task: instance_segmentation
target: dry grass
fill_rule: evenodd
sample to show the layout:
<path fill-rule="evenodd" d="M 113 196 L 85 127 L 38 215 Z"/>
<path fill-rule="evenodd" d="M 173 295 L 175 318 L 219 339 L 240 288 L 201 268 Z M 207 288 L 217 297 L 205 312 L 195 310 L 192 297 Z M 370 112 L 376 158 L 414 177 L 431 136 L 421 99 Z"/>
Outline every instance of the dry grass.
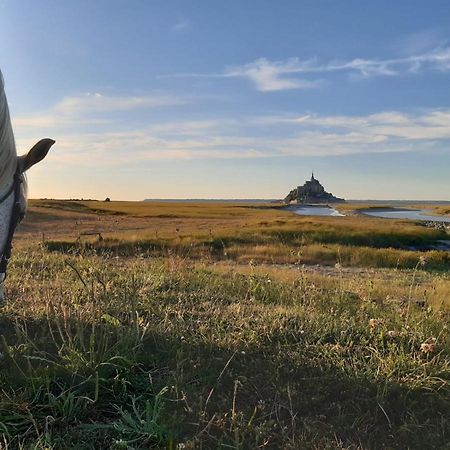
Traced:
<path fill-rule="evenodd" d="M 369 202 L 365 203 L 357 202 L 358 203 L 349 202 L 344 203 L 340 203 L 333 205 L 334 208 L 341 212 L 345 214 L 350 213 L 353 211 L 357 211 L 369 209 L 374 209 L 372 210 L 381 209 L 389 209 L 394 207 L 392 204 L 388 203 L 380 205 L 381 204 L 374 204 Z"/>
<path fill-rule="evenodd" d="M 6 286 L 7 304 L 0 312 L 0 448 L 10 449 L 226 449 L 326 449 L 445 448 L 450 440 L 450 335 L 448 330 L 450 289 L 448 253 L 407 251 L 402 246 L 428 244 L 443 234 L 410 222 L 355 217 L 339 218 L 308 218 L 252 205 L 196 205 L 189 213 L 189 205 L 101 204 L 101 214 L 97 202 L 52 202 L 34 203 L 18 237 Z M 102 232 L 103 240 L 81 233 Z M 331 265 L 304 266 L 307 261 Z"/>
<path fill-rule="evenodd" d="M 434 209 L 435 213 L 436 213 L 440 215 L 450 215 L 450 206 L 446 205 L 448 206 L 435 207 Z"/>
<path fill-rule="evenodd" d="M 18 236 L 19 246 L 21 237 L 26 246 L 32 240 L 41 240 L 41 232 L 52 249 L 78 246 L 82 243 L 89 243 L 100 249 L 104 248 L 132 254 L 135 248 L 143 249 L 147 254 L 164 255 L 169 251 L 185 256 L 197 257 L 231 258 L 241 261 L 257 260 L 263 262 L 290 263 L 299 261 L 310 264 L 333 264 L 339 261 L 342 265 L 410 268 L 414 266 L 421 253 L 407 250 L 414 247 L 418 249 L 432 245 L 435 241 L 446 237 L 444 232 L 428 228 L 410 221 L 394 221 L 360 216 L 342 217 L 301 217 L 272 205 L 256 205 L 200 203 L 106 202 L 81 202 L 37 201 L 32 203 L 30 220 L 23 225 L 22 234 Z M 426 252 L 429 268 L 447 269 L 449 265 L 448 252 Z M 95 242 L 98 233 L 102 234 L 103 242 Z"/>
<path fill-rule="evenodd" d="M 348 202 L 346 203 L 338 204 L 334 205 L 335 209 L 345 214 L 358 213 L 363 210 L 380 210 L 386 209 L 399 208 L 398 204 L 391 204 L 387 202 L 386 204 L 360 203 L 361 202 L 356 203 Z M 428 210 L 437 215 L 450 215 L 450 206 L 446 205 L 439 205 L 427 203 L 419 203 L 415 204 L 409 204 L 401 207 L 408 209 L 410 208 L 415 209 L 421 209 Z"/>
<path fill-rule="evenodd" d="M 111 202 L 97 201 L 31 200 L 30 207 L 51 208 L 60 210 L 79 211 L 89 211 L 100 214 L 125 215 L 138 217 L 157 218 L 208 218 L 212 219 L 217 218 L 231 218 L 235 216 L 242 218 L 260 216 L 259 211 L 263 210 L 265 215 L 272 218 L 281 214 L 286 216 L 286 213 L 274 205 L 266 204 L 262 204 L 242 203 L 236 204 L 225 202 L 152 202 L 112 201 Z"/>
<path fill-rule="evenodd" d="M 2 331 L 0 369 L 0 428 L 5 448 L 59 449 L 64 448 L 168 448 L 233 448 L 304 449 L 444 448 L 450 437 L 449 345 L 448 314 L 416 301 L 433 277 L 416 269 L 389 280 L 388 272 L 351 277 L 343 271 L 331 278 L 297 268 L 293 274 L 277 268 L 238 267 L 197 263 L 176 258 L 155 259 L 100 257 L 86 252 L 77 256 L 61 255 L 33 249 L 16 253 L 7 288 L 8 304 L 0 314 Z"/>
<path fill-rule="evenodd" d="M 282 283 L 294 283 L 304 277 L 317 286 L 321 286 L 329 290 L 342 290 L 363 299 L 372 301 L 380 305 L 386 304 L 390 305 L 395 304 L 402 306 L 410 300 L 417 304 L 429 307 L 436 311 L 443 310 L 450 310 L 450 279 L 447 273 L 429 273 L 423 270 L 403 270 L 348 268 L 338 265 L 326 267 L 322 266 L 307 266 L 300 264 L 286 264 L 280 265 L 251 263 L 247 264 L 236 264 L 232 262 L 219 262 L 208 267 L 218 273 L 238 273 L 248 276 L 255 276 L 273 280 Z M 420 263 L 417 268 L 424 269 Z"/>

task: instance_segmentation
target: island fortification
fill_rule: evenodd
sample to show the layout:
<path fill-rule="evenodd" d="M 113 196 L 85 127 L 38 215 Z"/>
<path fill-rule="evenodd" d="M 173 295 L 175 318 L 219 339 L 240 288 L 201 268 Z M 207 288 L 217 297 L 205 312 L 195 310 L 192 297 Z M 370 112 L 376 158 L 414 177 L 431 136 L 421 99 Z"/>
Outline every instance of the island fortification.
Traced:
<path fill-rule="evenodd" d="M 303 186 L 299 186 L 296 188 L 290 191 L 288 195 L 284 198 L 285 203 L 332 203 L 345 202 L 344 199 L 335 197 L 332 193 L 326 192 L 324 188 L 320 182 L 315 178 L 313 172 L 311 178 L 311 179 L 305 182 Z"/>

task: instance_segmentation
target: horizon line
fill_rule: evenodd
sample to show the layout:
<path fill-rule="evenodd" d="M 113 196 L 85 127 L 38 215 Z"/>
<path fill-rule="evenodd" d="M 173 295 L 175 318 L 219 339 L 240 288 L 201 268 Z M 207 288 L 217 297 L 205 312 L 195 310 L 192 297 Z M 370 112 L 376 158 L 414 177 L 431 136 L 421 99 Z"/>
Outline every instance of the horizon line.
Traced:
<path fill-rule="evenodd" d="M 124 202 L 153 202 L 158 201 L 163 202 L 165 201 L 170 202 L 174 202 L 178 201 L 183 202 L 206 201 L 224 201 L 228 202 L 237 201 L 241 202 L 245 201 L 252 202 L 259 202 L 266 201 L 271 202 L 284 200 L 281 198 L 265 198 L 261 197 L 251 198 L 194 198 L 147 198 L 139 200 L 120 200 L 110 199 L 111 202 L 117 201 Z M 346 199 L 345 202 L 418 202 L 441 203 L 450 203 L 450 200 L 436 199 L 378 199 L 380 198 L 374 199 L 362 198 L 364 199 Z M 92 201 L 105 202 L 106 199 L 86 198 L 60 198 L 41 197 L 37 198 L 29 198 L 29 200 L 37 200 L 82 201 Z"/>

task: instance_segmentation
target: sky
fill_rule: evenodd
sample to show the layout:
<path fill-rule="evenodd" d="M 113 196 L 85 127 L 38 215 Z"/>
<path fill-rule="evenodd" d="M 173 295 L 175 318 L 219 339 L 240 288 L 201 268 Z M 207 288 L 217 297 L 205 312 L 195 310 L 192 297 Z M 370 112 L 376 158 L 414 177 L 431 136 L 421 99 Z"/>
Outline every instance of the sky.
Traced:
<path fill-rule="evenodd" d="M 374 2 L 355 0 L 226 0 L 122 0 L 0 0 L 0 60 L 19 153 L 23 153 L 43 136 L 57 140 L 46 160 L 28 171 L 30 197 L 135 200 L 155 198 L 281 198 L 313 174 L 336 196 L 353 199 L 417 199 L 450 200 L 450 2 L 446 0 L 378 0 Z"/>

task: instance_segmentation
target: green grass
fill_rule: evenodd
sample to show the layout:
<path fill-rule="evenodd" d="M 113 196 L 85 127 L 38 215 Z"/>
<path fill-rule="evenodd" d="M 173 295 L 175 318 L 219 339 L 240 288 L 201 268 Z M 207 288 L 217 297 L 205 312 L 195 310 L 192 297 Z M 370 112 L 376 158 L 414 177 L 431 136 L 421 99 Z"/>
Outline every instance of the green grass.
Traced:
<path fill-rule="evenodd" d="M 423 282 L 433 286 L 447 281 L 447 275 L 424 273 L 418 260 L 413 271 L 389 272 L 378 289 L 379 279 L 338 276 L 331 282 L 300 269 L 287 279 L 269 276 L 249 265 L 245 274 L 231 268 L 217 271 L 210 261 L 195 262 L 177 257 L 147 258 L 138 255 L 123 257 L 105 249 L 101 256 L 87 248 L 76 254 L 56 253 L 34 248 L 15 253 L 7 283 L 8 303 L 0 313 L 1 340 L 0 379 L 0 430 L 3 448 L 46 449 L 156 448 L 251 449 L 320 449 L 445 448 L 450 440 L 450 340 L 447 310 L 416 304 L 415 295 Z M 399 278 L 406 297 L 399 299 Z"/>
<path fill-rule="evenodd" d="M 427 262 L 426 269 L 446 271 L 450 268 L 450 253 L 445 251 L 414 251 L 405 249 L 408 245 L 425 246 L 430 245 L 437 238 L 442 236 L 440 231 L 424 229 L 427 233 L 409 234 L 401 229 L 395 233 L 382 232 L 378 233 L 320 229 L 320 225 L 311 230 L 305 227 L 294 230 L 268 230 L 260 229 L 236 231 L 232 234 L 224 231 L 213 236 L 192 236 L 181 234 L 177 236 L 167 236 L 132 238 L 122 234 L 120 238 L 108 237 L 102 240 L 86 239 L 82 242 L 73 239 L 51 240 L 44 243 L 49 251 L 75 252 L 83 251 L 87 248 L 101 255 L 112 253 L 118 256 L 162 256 L 175 255 L 196 259 L 207 258 L 217 260 L 231 260 L 245 262 L 324 264 L 333 265 L 338 262 L 345 266 L 363 267 L 413 268 L 422 256 Z"/>
<path fill-rule="evenodd" d="M 271 205 L 194 204 L 34 200 L 23 234 L 19 233 L 7 283 L 7 303 L 0 313 L 0 449 L 148 449 L 256 449 L 425 449 L 446 448 L 450 439 L 450 337 L 448 327 L 450 315 L 449 252 L 422 250 L 447 234 L 410 221 L 394 221 L 362 217 L 326 218 L 299 217 Z M 101 231 L 102 240 L 88 234 Z"/>
<path fill-rule="evenodd" d="M 255 261 L 281 263 L 333 264 L 337 261 L 348 266 L 413 268 L 420 255 L 424 254 L 428 262 L 427 267 L 434 270 L 448 270 L 450 266 L 449 253 L 434 251 L 422 252 L 448 236 L 445 231 L 427 227 L 420 223 L 404 220 L 389 220 L 358 216 L 344 217 L 300 217 L 273 205 L 208 203 L 109 202 L 40 200 L 32 202 L 32 215 L 40 214 L 35 220 L 43 220 L 42 215 L 51 210 L 54 214 L 53 219 L 48 217 L 50 237 L 47 241 L 48 248 L 54 250 L 78 249 L 86 245 L 100 252 L 112 250 L 119 255 L 133 255 L 137 248 L 147 255 L 160 256 L 175 254 L 197 258 L 232 259 L 240 261 Z M 79 231 L 88 231 L 95 227 L 96 232 L 102 232 L 103 242 L 94 242 L 89 238 L 59 233 L 58 237 L 51 237 L 51 231 L 65 228 L 69 219 L 73 224 L 76 214 L 81 212 L 91 214 L 94 218 L 97 213 L 104 216 L 121 216 L 113 219 L 119 221 L 112 228 L 98 223 Z M 72 213 L 70 218 L 56 216 L 62 211 Z M 121 220 L 128 221 L 126 226 L 120 226 Z"/>
<path fill-rule="evenodd" d="M 30 207 L 47 208 L 70 211 L 81 211 L 99 214 L 120 215 L 125 215 L 137 217 L 184 218 L 219 218 L 246 217 L 258 216 L 262 210 L 266 216 L 273 217 L 283 213 L 278 206 L 267 204 L 250 204 L 240 203 L 236 204 L 225 202 L 152 202 L 114 201 L 108 202 L 88 200 L 84 201 L 78 200 L 39 200 L 30 200 Z"/>

